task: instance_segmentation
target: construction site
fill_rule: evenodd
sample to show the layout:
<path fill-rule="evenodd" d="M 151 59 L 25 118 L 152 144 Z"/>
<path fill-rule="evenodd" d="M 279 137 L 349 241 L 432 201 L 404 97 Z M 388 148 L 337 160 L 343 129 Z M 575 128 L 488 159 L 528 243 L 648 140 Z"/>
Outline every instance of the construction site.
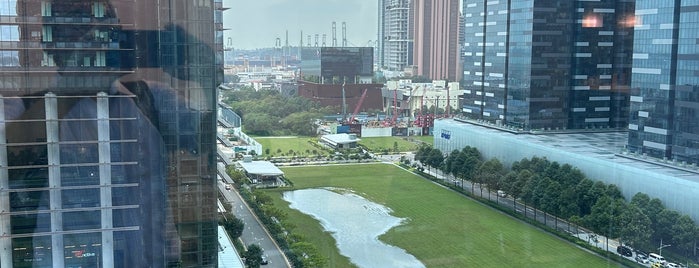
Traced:
<path fill-rule="evenodd" d="M 431 135 L 434 118 L 449 118 L 453 116 L 453 111 L 458 109 L 459 84 L 455 82 L 435 81 L 431 83 L 413 83 L 409 80 L 389 81 L 384 85 L 378 84 L 324 85 L 314 83 L 310 85 L 306 82 L 299 82 L 299 95 L 303 96 L 327 105 L 342 107 L 342 112 L 337 115 L 327 115 L 319 127 L 319 134 L 351 133 L 361 137 L 402 136 Z M 305 91 L 313 94 L 304 95 Z"/>

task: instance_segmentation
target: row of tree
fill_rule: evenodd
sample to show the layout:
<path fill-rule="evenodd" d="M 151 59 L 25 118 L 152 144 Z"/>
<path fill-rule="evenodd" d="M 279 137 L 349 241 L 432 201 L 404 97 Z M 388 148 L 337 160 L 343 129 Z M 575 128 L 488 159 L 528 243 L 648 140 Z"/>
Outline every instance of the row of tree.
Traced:
<path fill-rule="evenodd" d="M 415 159 L 430 168 L 437 168 L 463 181 L 468 180 L 472 185 L 479 184 L 482 196 L 483 188 L 504 191 L 512 197 L 536 208 L 586 227 L 606 236 L 618 238 L 623 242 L 637 248 L 655 250 L 660 243 L 672 244 L 675 252 L 690 256 L 699 238 L 699 228 L 689 216 L 665 208 L 659 199 L 650 197 L 643 193 L 636 193 L 628 203 L 617 186 L 589 179 L 578 169 L 567 164 L 561 164 L 542 158 L 523 159 L 512 164 L 511 169 L 507 169 L 495 158 L 484 161 L 477 148 L 469 147 L 453 151 L 445 157 L 440 150 L 427 146 L 422 146 L 416 153 Z"/>
<path fill-rule="evenodd" d="M 251 87 L 241 87 L 240 89 L 229 91 L 223 93 L 225 103 L 229 105 L 237 114 L 241 116 L 245 132 L 249 134 L 268 136 L 266 135 L 293 135 L 310 136 L 315 135 L 316 129 L 313 122 L 325 114 L 332 114 L 338 111 L 336 107 L 322 107 L 316 102 L 297 96 L 284 97 L 278 91 L 272 90 L 263 90 L 257 91 Z"/>

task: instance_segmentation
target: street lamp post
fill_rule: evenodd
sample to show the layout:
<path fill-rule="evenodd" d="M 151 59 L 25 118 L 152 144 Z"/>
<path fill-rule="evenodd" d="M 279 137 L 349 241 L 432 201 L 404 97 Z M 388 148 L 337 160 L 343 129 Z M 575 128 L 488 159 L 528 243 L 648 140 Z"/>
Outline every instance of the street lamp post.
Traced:
<path fill-rule="evenodd" d="M 660 247 L 658 248 L 659 254 L 660 255 L 662 256 L 662 250 L 664 247 L 668 247 L 672 245 L 668 244 L 666 244 L 664 245 L 662 241 L 662 240 L 661 238 Z"/>

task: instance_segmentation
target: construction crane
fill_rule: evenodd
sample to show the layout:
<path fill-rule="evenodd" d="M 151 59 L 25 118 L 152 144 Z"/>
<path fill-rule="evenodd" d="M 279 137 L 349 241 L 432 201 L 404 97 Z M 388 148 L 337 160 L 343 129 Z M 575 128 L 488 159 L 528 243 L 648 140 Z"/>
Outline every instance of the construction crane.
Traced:
<path fill-rule="evenodd" d="M 397 116 L 398 116 L 397 111 L 397 93 L 398 89 L 396 89 L 395 91 L 394 89 L 393 104 L 393 114 L 390 123 L 391 127 L 392 126 L 396 124 Z"/>
<path fill-rule="evenodd" d="M 362 93 L 360 98 L 350 118 L 349 119 L 348 123 L 354 123 L 355 119 L 356 116 L 359 111 L 359 110 L 362 105 L 367 93 L 368 89 L 369 88 L 365 88 Z"/>

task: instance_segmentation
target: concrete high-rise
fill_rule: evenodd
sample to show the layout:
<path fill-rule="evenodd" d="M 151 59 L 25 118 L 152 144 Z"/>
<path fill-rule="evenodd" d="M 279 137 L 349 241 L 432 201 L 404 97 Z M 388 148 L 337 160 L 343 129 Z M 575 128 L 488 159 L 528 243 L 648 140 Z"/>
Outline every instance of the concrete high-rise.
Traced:
<path fill-rule="evenodd" d="M 464 31 L 463 60 L 463 83 L 464 87 L 463 110 L 465 116 L 476 119 L 482 119 L 524 129 L 573 129 L 596 128 L 625 128 L 628 121 L 628 93 L 633 25 L 626 21 L 633 16 L 633 1 L 592 2 L 587 1 L 535 0 L 531 1 L 466 1 L 463 6 Z"/>
<path fill-rule="evenodd" d="M 402 71 L 408 66 L 412 65 L 412 60 L 413 34 L 411 30 L 412 15 L 411 0 L 379 0 L 379 43 L 380 67 L 384 67 L 391 71 Z"/>
<path fill-rule="evenodd" d="M 633 152 L 683 162 L 699 164 L 699 91 L 699 77 L 696 73 L 699 69 L 699 49 L 695 43 L 699 38 L 699 23 L 696 19 L 697 4 L 679 0 L 661 1 L 636 0 L 636 9 L 635 28 L 636 32 L 633 44 L 633 68 L 631 81 L 630 114 L 628 149 Z"/>
<path fill-rule="evenodd" d="M 434 80 L 442 80 L 457 81 L 461 78 L 460 71 L 461 67 L 459 63 L 459 0 L 413 0 L 413 7 L 414 44 L 413 49 L 413 63 L 417 68 L 417 75 L 424 76 Z"/>
<path fill-rule="evenodd" d="M 143 0 L 95 0 L 75 1 L 53 0 L 0 0 L 0 172 L 0 267 L 216 267 L 218 250 L 215 161 L 216 89 L 220 73 L 216 66 L 214 17 L 217 0 L 181 0 L 165 1 Z"/>

